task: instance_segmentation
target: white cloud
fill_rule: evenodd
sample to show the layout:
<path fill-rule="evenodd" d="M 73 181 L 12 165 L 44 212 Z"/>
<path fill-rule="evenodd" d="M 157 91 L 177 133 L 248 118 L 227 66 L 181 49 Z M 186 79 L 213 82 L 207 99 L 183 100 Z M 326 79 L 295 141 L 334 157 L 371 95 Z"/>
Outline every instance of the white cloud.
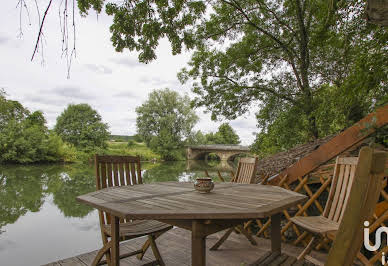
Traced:
<path fill-rule="evenodd" d="M 6 44 L 9 40 L 9 38 L 5 36 L 2 36 L 0 33 L 0 45 Z"/>
<path fill-rule="evenodd" d="M 113 72 L 111 68 L 106 66 L 93 64 L 85 64 L 85 67 L 89 70 L 94 72 L 98 74 L 112 74 L 112 72 Z"/>
<path fill-rule="evenodd" d="M 43 90 L 42 89 L 41 94 L 51 95 L 49 94 L 56 96 L 54 97 L 67 98 L 85 100 L 95 99 L 97 97 L 93 94 L 85 92 L 88 91 L 77 86 L 71 87 L 73 86 L 71 86 L 62 85 L 49 90 Z"/>
<path fill-rule="evenodd" d="M 111 58 L 110 60 L 115 63 L 119 65 L 120 65 L 131 68 L 138 67 L 142 67 L 147 65 L 142 63 L 141 63 L 136 59 L 128 57 L 114 57 L 116 58 Z"/>
<path fill-rule="evenodd" d="M 8 26 L 2 28 L 0 34 L 0 87 L 4 87 L 10 98 L 17 100 L 31 110 L 42 110 L 45 114 L 47 120 L 50 127 L 54 126 L 57 116 L 71 103 L 88 103 L 100 113 L 104 121 L 108 123 L 113 134 L 136 134 L 136 116 L 135 109 L 145 101 L 152 90 L 168 87 L 181 93 L 188 93 L 192 96 L 189 85 L 180 85 L 176 75 L 181 69 L 186 66 L 191 54 L 187 52 L 177 56 L 172 55 L 170 45 L 167 40 L 161 40 L 157 52 L 157 59 L 149 64 L 138 63 L 138 52 L 125 51 L 121 53 L 116 52 L 110 40 L 109 27 L 113 20 L 103 12 L 98 18 L 92 14 L 82 19 L 78 14 L 76 19 L 77 33 L 77 57 L 73 59 L 70 79 L 67 79 L 66 61 L 61 55 L 61 37 L 58 19 L 58 3 L 54 1 L 51 11 L 46 18 L 45 32 L 44 66 L 41 66 L 40 53 L 33 62 L 30 61 L 38 28 L 36 13 L 31 5 L 30 12 L 32 26 L 26 25 L 27 19 L 23 17 L 23 35 L 22 39 L 17 38 L 19 27 L 19 10 L 15 8 L 15 1 L 4 1 L 0 10 L 0 24 Z M 231 122 L 244 144 L 250 144 L 253 140 L 252 132 L 257 131 L 254 115 L 250 114 Z M 212 122 L 209 114 L 204 114 L 202 109 L 195 110 L 201 119 L 196 128 L 205 132 L 216 131 L 221 122 Z M 45 3 L 40 1 L 41 9 L 45 8 Z"/>

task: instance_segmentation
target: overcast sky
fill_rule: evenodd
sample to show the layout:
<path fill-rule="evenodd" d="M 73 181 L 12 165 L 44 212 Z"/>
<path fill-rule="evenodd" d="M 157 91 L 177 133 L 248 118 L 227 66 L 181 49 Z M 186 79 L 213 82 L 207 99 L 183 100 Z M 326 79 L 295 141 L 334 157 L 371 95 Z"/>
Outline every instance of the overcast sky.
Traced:
<path fill-rule="evenodd" d="M 45 32 L 44 66 L 39 53 L 33 62 L 30 61 L 38 28 L 38 22 L 36 8 L 33 1 L 27 0 L 32 24 L 28 26 L 28 19 L 26 13 L 22 14 L 23 36 L 19 38 L 19 10 L 16 6 L 17 0 L 3 1 L 0 14 L 0 88 L 4 88 L 9 98 L 19 101 L 30 110 L 40 110 L 44 112 L 49 128 L 53 127 L 57 117 L 66 107 L 70 103 L 87 103 L 97 110 L 109 127 L 112 134 L 132 135 L 136 133 L 136 117 L 135 108 L 143 103 L 151 91 L 155 89 L 169 88 L 182 94 L 187 92 L 190 97 L 194 96 L 188 85 L 181 85 L 177 78 L 177 72 L 186 65 L 190 57 L 190 52 L 173 57 L 168 41 L 161 41 L 157 53 L 158 59 L 148 65 L 139 63 L 137 59 L 137 53 L 128 51 L 121 53 L 115 51 L 110 41 L 109 27 L 112 19 L 103 13 L 98 16 L 92 11 L 85 19 L 76 14 L 76 45 L 77 57 L 73 60 L 69 80 L 67 77 L 66 62 L 65 58 L 61 58 L 61 36 L 58 13 L 58 1 L 54 1 L 46 20 Z M 252 143 L 254 139 L 253 133 L 257 131 L 254 111 L 244 117 L 229 122 L 242 139 L 242 144 L 248 145 Z M 197 114 L 201 119 L 194 129 L 206 132 L 216 131 L 221 122 L 210 121 L 210 115 L 196 109 Z M 38 0 L 41 15 L 49 0 Z"/>

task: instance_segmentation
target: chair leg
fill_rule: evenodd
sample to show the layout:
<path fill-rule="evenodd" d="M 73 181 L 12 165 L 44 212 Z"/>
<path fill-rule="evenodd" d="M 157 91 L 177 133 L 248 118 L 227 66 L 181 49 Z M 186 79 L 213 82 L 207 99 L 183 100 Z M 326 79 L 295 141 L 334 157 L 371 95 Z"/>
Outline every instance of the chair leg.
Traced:
<path fill-rule="evenodd" d="M 309 254 L 314 247 L 317 243 L 318 241 L 318 237 L 314 236 L 313 236 L 311 240 L 304 250 L 302 252 L 297 258 L 298 261 L 303 260 L 306 255 Z"/>
<path fill-rule="evenodd" d="M 158 249 L 155 241 L 156 237 L 153 235 L 149 235 L 150 245 L 152 249 L 154 255 L 158 262 L 160 266 L 165 266 L 164 262 Z"/>
<path fill-rule="evenodd" d="M 110 266 L 111 264 L 111 257 L 110 248 L 105 252 L 106 262 L 107 260 L 107 265 Z M 103 247 L 109 243 L 108 238 L 108 236 L 101 230 L 102 237 Z M 100 259 L 99 262 L 101 259 L 100 257 Z"/>
<path fill-rule="evenodd" d="M 143 245 L 141 249 L 142 252 L 141 253 L 137 255 L 137 258 L 141 261 L 144 256 L 146 252 L 150 246 L 150 239 L 148 238 L 146 242 Z M 172 228 L 173 227 L 169 228 L 168 228 L 162 231 L 155 234 L 154 233 L 155 239 L 155 240 L 163 234 Z"/>
<path fill-rule="evenodd" d="M 229 236 L 235 229 L 233 226 L 232 228 L 228 229 L 224 235 L 209 249 L 213 251 L 214 251 L 218 249 L 222 244 Z"/>
<path fill-rule="evenodd" d="M 148 238 L 146 242 L 143 245 L 141 249 L 142 252 L 141 253 L 137 255 L 137 259 L 142 260 L 142 259 L 144 256 L 146 252 L 150 246 L 150 239 Z"/>
<path fill-rule="evenodd" d="M 94 266 L 95 266 L 99 265 L 102 258 L 104 254 L 107 256 L 107 260 L 108 266 L 110 263 L 110 257 L 108 258 L 108 252 L 110 256 L 110 248 L 112 247 L 112 242 L 107 242 L 98 252 L 91 265 Z"/>
<path fill-rule="evenodd" d="M 136 255 L 142 253 L 142 250 L 137 250 L 132 252 L 126 253 L 121 253 L 119 257 L 120 259 L 121 261 L 121 259 Z M 107 264 L 107 261 L 106 260 L 102 260 L 98 262 L 97 265 L 102 265 Z"/>
<path fill-rule="evenodd" d="M 250 233 L 245 229 L 244 228 L 244 227 L 240 225 L 241 226 L 238 226 L 239 231 L 249 240 L 252 245 L 257 245 L 257 243 Z"/>

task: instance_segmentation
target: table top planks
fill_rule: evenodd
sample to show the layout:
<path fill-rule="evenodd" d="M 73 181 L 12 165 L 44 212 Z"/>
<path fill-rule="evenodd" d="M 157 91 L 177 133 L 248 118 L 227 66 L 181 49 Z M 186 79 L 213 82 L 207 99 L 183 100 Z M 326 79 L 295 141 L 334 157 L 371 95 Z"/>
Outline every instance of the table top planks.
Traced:
<path fill-rule="evenodd" d="M 161 183 L 143 184 L 132 186 L 112 187 L 93 192 L 77 197 L 77 200 L 101 210 L 112 214 L 118 217 L 132 219 L 153 219 L 157 220 L 170 219 L 251 219 L 267 217 L 304 201 L 307 199 L 304 195 L 287 190 L 274 186 L 255 184 L 221 183 L 216 183 L 214 190 L 209 193 L 202 194 L 196 191 L 191 182 L 159 182 Z"/>

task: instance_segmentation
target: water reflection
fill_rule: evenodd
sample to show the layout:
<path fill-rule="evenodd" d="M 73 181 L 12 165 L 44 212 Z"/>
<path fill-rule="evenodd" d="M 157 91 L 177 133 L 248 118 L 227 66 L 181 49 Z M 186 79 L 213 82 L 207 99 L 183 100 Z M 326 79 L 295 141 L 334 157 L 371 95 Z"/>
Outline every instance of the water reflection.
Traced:
<path fill-rule="evenodd" d="M 43 187 L 43 181 L 41 177 L 41 173 L 35 168 L 20 166 L 10 166 L 12 167 L 2 168 L 0 170 L 0 230 L 4 225 L 15 222 L 20 216 L 24 215 L 29 211 L 34 212 L 38 212 L 43 203 L 43 196 L 44 192 Z"/>
<path fill-rule="evenodd" d="M 7 224 L 11 224 L 17 221 L 19 217 L 25 215 L 28 211 L 35 212 L 39 211 L 47 196 L 52 195 L 56 206 L 61 210 L 65 217 L 83 217 L 92 211 L 92 208 L 77 202 L 74 197 L 94 190 L 95 186 L 92 167 L 85 165 L 47 165 L 31 166 L 3 165 L 0 169 L 0 229 Z"/>
<path fill-rule="evenodd" d="M 35 165 L 31 166 L 5 165 L 0 165 L 0 265 L 16 266 L 23 265 L 38 265 L 83 253 L 96 249 L 101 246 L 97 212 L 92 208 L 78 202 L 74 199 L 79 195 L 87 193 L 95 190 L 94 165 L 71 164 L 69 165 Z M 221 171 L 226 178 L 234 166 L 224 162 L 219 163 L 215 162 L 181 161 L 183 162 L 142 163 L 144 183 L 171 181 L 190 181 L 198 177 L 204 176 L 204 169 L 208 170 L 210 175 L 216 177 L 216 171 Z"/>
<path fill-rule="evenodd" d="M 38 165 L 28 166 L 6 165 L 0 166 L 0 229 L 8 224 L 15 223 L 19 217 L 24 215 L 28 212 L 38 212 L 47 197 L 52 196 L 54 203 L 62 213 L 64 217 L 76 217 L 83 218 L 94 209 L 88 206 L 77 202 L 75 197 L 95 190 L 95 184 L 94 169 L 92 165 L 76 164 L 70 165 Z M 172 181 L 177 181 L 184 182 L 191 181 L 198 177 L 203 177 L 205 168 L 213 176 L 217 175 L 212 171 L 218 171 L 223 172 L 225 177 L 228 177 L 234 166 L 227 162 L 221 162 L 213 164 L 203 161 L 181 161 L 177 162 L 147 163 L 142 163 L 144 183 Z"/>
<path fill-rule="evenodd" d="M 84 217 L 91 212 L 93 208 L 76 201 L 77 196 L 91 192 L 95 190 L 95 180 L 93 172 L 93 167 L 84 165 L 69 165 L 56 174 L 48 176 L 47 185 L 47 192 L 52 194 L 54 203 L 63 213 L 65 217 Z"/>
<path fill-rule="evenodd" d="M 186 161 L 186 170 L 191 171 L 199 171 L 203 172 L 205 170 L 210 171 L 208 172 L 215 171 L 226 172 L 228 173 L 234 170 L 236 166 L 235 164 L 229 161 L 215 161 L 195 160 L 190 160 Z"/>

